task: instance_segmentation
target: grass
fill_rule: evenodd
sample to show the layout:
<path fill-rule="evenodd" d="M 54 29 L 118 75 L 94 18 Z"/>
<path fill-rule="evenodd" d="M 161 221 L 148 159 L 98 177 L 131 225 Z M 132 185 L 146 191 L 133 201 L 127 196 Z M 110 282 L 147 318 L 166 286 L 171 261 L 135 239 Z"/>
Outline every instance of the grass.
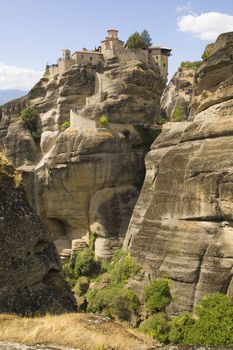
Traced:
<path fill-rule="evenodd" d="M 47 315 L 45 317 L 23 318 L 13 315 L 0 314 L 0 341 L 16 342 L 29 345 L 42 344 L 46 344 L 69 347 L 73 347 L 84 350 L 122 350 L 139 348 L 145 350 L 150 346 L 155 345 L 154 341 L 148 337 L 142 334 L 138 334 L 127 328 L 122 324 L 115 323 L 105 318 L 89 314 L 79 314 L 71 313 L 57 316 Z"/>

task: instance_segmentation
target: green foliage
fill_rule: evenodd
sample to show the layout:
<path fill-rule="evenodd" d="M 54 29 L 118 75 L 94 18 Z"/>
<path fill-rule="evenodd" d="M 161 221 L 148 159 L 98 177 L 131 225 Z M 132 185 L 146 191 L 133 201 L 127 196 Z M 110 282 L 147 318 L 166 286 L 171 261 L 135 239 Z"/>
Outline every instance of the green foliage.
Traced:
<path fill-rule="evenodd" d="M 109 122 L 108 116 L 107 115 L 103 115 L 99 118 L 99 122 L 101 126 L 106 127 L 107 127 L 107 126 Z"/>
<path fill-rule="evenodd" d="M 139 265 L 136 264 L 133 258 L 122 250 L 118 250 L 115 254 L 110 264 L 105 264 L 106 273 L 96 282 L 93 288 L 89 290 L 86 296 L 88 304 L 87 310 L 90 312 L 95 312 L 102 313 L 108 316 L 124 320 L 130 320 L 133 314 L 138 310 L 139 304 L 139 300 L 135 293 L 123 287 L 130 276 L 135 275 L 140 269 Z"/>
<path fill-rule="evenodd" d="M 184 343 L 187 344 L 214 346 L 222 345 L 227 346 L 233 345 L 233 301 L 227 296 L 219 293 L 215 293 L 211 295 L 206 295 L 199 304 L 196 309 L 196 314 L 197 318 L 194 323 L 187 335 L 184 338 Z"/>
<path fill-rule="evenodd" d="M 146 128 L 142 125 L 138 124 L 139 125 L 134 125 L 134 128 L 136 131 L 140 136 L 141 140 L 141 144 L 140 144 L 136 146 L 141 146 L 149 150 L 151 145 L 161 132 L 162 131 L 158 129 L 154 129 Z"/>
<path fill-rule="evenodd" d="M 118 250 L 115 254 L 110 265 L 108 267 L 108 275 L 112 284 L 119 285 L 119 284 L 123 286 L 130 276 L 137 274 L 140 270 L 140 267 L 135 261 L 130 254 L 130 253 L 126 254 L 123 250 Z"/>
<path fill-rule="evenodd" d="M 181 107 L 178 105 L 177 105 L 174 110 L 173 114 L 173 118 L 176 122 L 180 122 L 184 120 L 184 115 L 183 115 Z"/>
<path fill-rule="evenodd" d="M 146 45 L 144 39 L 140 33 L 139 32 L 135 32 L 129 37 L 126 43 L 126 47 L 129 49 L 144 48 Z"/>
<path fill-rule="evenodd" d="M 60 129 L 61 132 L 65 131 L 70 125 L 70 121 L 66 120 L 68 121 L 65 121 L 61 124 Z"/>
<path fill-rule="evenodd" d="M 183 343 L 189 333 L 191 328 L 195 322 L 192 318 L 190 314 L 185 313 L 185 314 L 182 315 L 172 320 L 171 324 L 170 322 L 169 341 L 174 344 L 179 344 Z"/>
<path fill-rule="evenodd" d="M 166 123 L 167 120 L 162 116 L 159 116 L 156 121 L 156 122 L 158 125 L 162 125 Z"/>
<path fill-rule="evenodd" d="M 141 32 L 141 37 L 142 37 L 146 46 L 148 47 L 152 46 L 152 40 L 148 31 L 144 29 L 142 33 Z"/>
<path fill-rule="evenodd" d="M 32 133 L 37 131 L 37 124 L 36 124 L 38 117 L 39 117 L 37 112 L 35 108 L 31 107 L 26 107 L 21 111 L 20 116 L 22 120 L 25 127 L 26 128 Z"/>
<path fill-rule="evenodd" d="M 78 280 L 77 280 L 73 290 L 74 290 L 75 294 L 80 295 L 78 296 L 83 296 L 88 291 L 89 285 L 90 284 L 89 279 L 85 276 L 81 276 L 83 277 L 78 278 Z"/>
<path fill-rule="evenodd" d="M 30 131 L 31 135 L 35 142 L 35 143 L 39 143 L 40 141 L 40 135 L 37 130 L 37 121 L 39 117 L 39 116 L 35 108 L 31 107 L 27 107 L 23 109 L 20 114 L 20 118 L 23 122 L 24 127 L 28 129 Z"/>
<path fill-rule="evenodd" d="M 99 273 L 100 267 L 100 265 L 98 261 L 95 257 L 94 250 L 95 241 L 96 237 L 95 234 L 91 234 L 90 237 L 89 241 L 89 245 L 87 248 L 81 249 L 76 253 L 75 258 L 72 259 L 69 264 L 64 265 L 63 270 L 63 272 L 69 285 L 73 288 L 77 282 L 78 279 L 83 276 L 88 276 L 86 277 L 94 276 Z"/>
<path fill-rule="evenodd" d="M 206 60 L 212 55 L 213 49 L 213 44 L 209 44 L 209 46 L 208 44 L 202 56 L 203 61 L 204 60 Z"/>
<path fill-rule="evenodd" d="M 199 67 L 201 65 L 202 61 L 183 61 L 180 66 L 183 68 L 191 68 L 195 69 Z"/>
<path fill-rule="evenodd" d="M 90 312 L 97 312 L 105 314 L 107 316 L 115 318 L 122 320 L 129 320 L 132 316 L 138 309 L 140 304 L 137 295 L 133 292 L 127 289 L 115 285 L 111 285 L 101 289 L 95 288 L 91 289 L 87 294 L 87 300 L 88 304 L 87 311 Z"/>
<path fill-rule="evenodd" d="M 157 340 L 163 343 L 168 343 L 169 341 L 169 336 L 170 324 L 168 316 L 164 313 L 160 312 L 151 316 L 140 324 L 139 329 L 143 332 L 147 334 Z"/>
<path fill-rule="evenodd" d="M 151 284 L 145 287 L 145 306 L 146 310 L 150 312 L 152 314 L 161 311 L 165 310 L 165 307 L 172 301 L 172 297 L 170 293 L 170 282 L 169 280 L 165 278 L 161 278 L 161 279 L 154 280 Z"/>

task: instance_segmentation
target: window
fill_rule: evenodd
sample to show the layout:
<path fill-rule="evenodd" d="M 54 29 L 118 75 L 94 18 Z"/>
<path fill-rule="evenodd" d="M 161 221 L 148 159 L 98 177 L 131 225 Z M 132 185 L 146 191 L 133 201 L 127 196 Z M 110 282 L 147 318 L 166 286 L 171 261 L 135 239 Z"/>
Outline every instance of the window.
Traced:
<path fill-rule="evenodd" d="M 158 56 L 156 56 L 156 59 L 158 59 Z"/>
<path fill-rule="evenodd" d="M 90 57 L 90 61 L 92 61 L 92 57 Z"/>
<path fill-rule="evenodd" d="M 166 65 L 167 64 L 163 63 L 163 67 L 166 67 Z"/>

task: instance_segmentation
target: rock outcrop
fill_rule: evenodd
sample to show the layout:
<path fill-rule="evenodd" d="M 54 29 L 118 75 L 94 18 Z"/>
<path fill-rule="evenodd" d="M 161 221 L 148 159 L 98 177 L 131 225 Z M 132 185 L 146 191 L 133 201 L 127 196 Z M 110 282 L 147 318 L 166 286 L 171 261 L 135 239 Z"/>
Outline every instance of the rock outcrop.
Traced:
<path fill-rule="evenodd" d="M 76 309 L 74 298 L 69 288 L 61 271 L 61 264 L 55 247 L 48 232 L 45 228 L 36 214 L 28 204 L 24 192 L 20 186 L 18 187 L 20 180 L 14 172 L 12 165 L 0 153 L 0 243 L 1 247 L 0 266 L 0 313 L 14 313 L 22 315 L 29 315 L 51 313 L 60 313 L 73 311 Z"/>
<path fill-rule="evenodd" d="M 177 314 L 183 311 L 190 311 L 197 302 L 206 294 L 210 292 L 221 291 L 233 297 L 233 194 L 232 190 L 233 168 L 232 146 L 233 142 L 233 87 L 232 83 L 233 71 L 232 51 L 233 47 L 233 33 L 227 33 L 219 36 L 213 48 L 211 56 L 203 62 L 197 72 L 193 109 L 200 113 L 194 116 L 192 121 L 166 124 L 162 133 L 154 143 L 146 158 L 146 178 L 131 220 L 125 241 L 125 247 L 129 248 L 134 256 L 140 260 L 150 278 L 167 275 L 171 278 L 174 300 L 169 307 L 170 313 Z"/>
<path fill-rule="evenodd" d="M 193 93 L 194 80 L 196 69 L 197 68 L 192 66 L 190 62 L 187 67 L 184 62 L 184 67 L 180 66 L 178 70 L 174 75 L 162 94 L 161 103 L 161 117 L 168 121 L 180 121 L 185 120 L 189 117 L 191 106 L 191 101 Z"/>
<path fill-rule="evenodd" d="M 145 143 L 140 134 L 134 130 L 134 124 L 152 124 L 159 112 L 159 103 L 165 81 L 161 78 L 159 68 L 154 64 L 146 63 L 138 57 L 137 50 L 126 50 L 100 64 L 96 65 L 90 63 L 75 65 L 62 74 L 45 75 L 23 99 L 16 100 L 3 106 L 0 123 L 0 148 L 22 173 L 28 199 L 42 219 L 46 223 L 61 254 L 68 254 L 77 239 L 85 239 L 90 231 L 97 233 L 96 248 L 97 257 L 107 258 L 111 256 L 114 249 L 122 244 L 135 203 L 138 197 L 145 173 L 144 158 L 146 152 Z M 26 104 L 35 108 L 39 115 L 37 122 L 37 131 L 40 136 L 40 142 L 35 142 L 30 131 L 26 129 L 19 116 L 20 111 Z M 99 117 L 104 114 L 108 115 L 109 125 L 104 128 L 99 123 Z M 61 126 L 65 121 L 71 121 L 71 126 L 61 133 Z M 70 111 L 73 116 L 70 120 Z"/>

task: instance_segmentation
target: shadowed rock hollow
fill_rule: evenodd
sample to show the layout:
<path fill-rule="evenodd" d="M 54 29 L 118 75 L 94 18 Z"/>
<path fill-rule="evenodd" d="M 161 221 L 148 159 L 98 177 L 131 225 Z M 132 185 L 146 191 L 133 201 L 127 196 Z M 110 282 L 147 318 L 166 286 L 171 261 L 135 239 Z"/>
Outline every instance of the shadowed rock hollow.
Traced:
<path fill-rule="evenodd" d="M 174 302 L 170 304 L 169 311 L 174 314 L 189 310 L 207 293 L 218 291 L 224 292 L 233 298 L 233 193 L 232 189 L 233 175 L 233 88 L 232 84 L 233 68 L 232 54 L 233 44 L 233 33 L 221 34 L 217 40 L 210 57 L 202 63 L 197 72 L 193 106 L 196 111 L 203 111 L 196 115 L 193 121 L 180 123 L 168 123 L 164 128 L 162 133 L 154 143 L 146 157 L 146 178 L 131 220 L 125 241 L 125 247 L 129 248 L 134 256 L 140 260 L 151 278 L 166 275 L 172 279 L 172 292 L 174 296 Z"/>
<path fill-rule="evenodd" d="M 74 298 L 61 272 L 61 264 L 55 247 L 51 240 L 50 236 L 38 217 L 26 201 L 25 195 L 22 189 L 16 187 L 19 180 L 15 174 L 12 165 L 0 153 L 0 243 L 1 247 L 0 266 L 0 313 L 16 313 L 22 315 L 27 315 L 51 313 L 61 313 L 75 310 L 75 303 Z"/>

